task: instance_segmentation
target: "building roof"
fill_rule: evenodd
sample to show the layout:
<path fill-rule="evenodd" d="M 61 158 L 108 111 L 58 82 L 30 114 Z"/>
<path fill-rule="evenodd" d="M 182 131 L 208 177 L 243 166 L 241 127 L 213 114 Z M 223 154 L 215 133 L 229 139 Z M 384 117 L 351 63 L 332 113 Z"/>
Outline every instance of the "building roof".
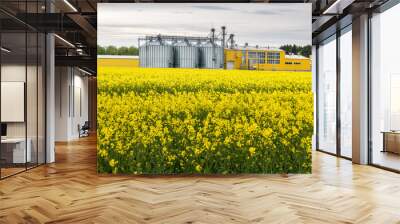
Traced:
<path fill-rule="evenodd" d="M 243 47 L 245 46 L 242 46 L 234 48 L 231 50 L 252 50 L 269 51 L 283 51 L 282 49 L 269 47 L 257 47 L 251 46 Z M 231 48 L 226 48 L 229 49 Z"/>
<path fill-rule="evenodd" d="M 285 58 L 288 59 L 310 59 L 301 55 L 285 55 Z"/>

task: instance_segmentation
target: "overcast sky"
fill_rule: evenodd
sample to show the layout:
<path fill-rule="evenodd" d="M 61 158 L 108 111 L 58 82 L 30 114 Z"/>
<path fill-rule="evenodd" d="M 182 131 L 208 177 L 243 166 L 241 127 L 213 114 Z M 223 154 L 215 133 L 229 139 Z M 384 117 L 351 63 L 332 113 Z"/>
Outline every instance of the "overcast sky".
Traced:
<path fill-rule="evenodd" d="M 221 31 L 220 26 L 227 26 L 227 32 L 235 34 L 235 40 L 240 46 L 247 42 L 252 46 L 280 46 L 284 44 L 291 44 L 304 45 L 311 44 L 311 4 L 293 4 L 243 3 L 244 4 L 233 3 L 229 4 L 209 3 L 188 3 L 168 4 L 164 3 L 160 4 L 152 3 L 98 3 L 98 44 L 104 46 L 112 45 L 119 46 L 137 46 L 139 36 L 162 34 L 170 35 L 208 36 L 212 27 L 216 27 L 217 35 Z"/>

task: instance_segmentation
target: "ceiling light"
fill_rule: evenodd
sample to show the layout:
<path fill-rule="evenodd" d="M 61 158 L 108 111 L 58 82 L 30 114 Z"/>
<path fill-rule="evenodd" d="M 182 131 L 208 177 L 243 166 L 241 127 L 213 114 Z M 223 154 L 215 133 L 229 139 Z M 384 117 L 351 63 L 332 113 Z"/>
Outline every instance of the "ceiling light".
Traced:
<path fill-rule="evenodd" d="M 65 4 L 67 4 L 74 12 L 78 12 L 78 11 L 68 0 L 64 0 Z"/>
<path fill-rule="evenodd" d="M 7 53 L 10 53 L 12 51 L 6 48 L 2 47 L 0 48 L 2 52 L 3 51 Z"/>
<path fill-rule="evenodd" d="M 76 51 L 79 55 L 83 55 L 83 49 L 79 48 L 77 48 Z"/>
<path fill-rule="evenodd" d="M 79 70 L 84 73 L 90 76 L 92 76 L 92 74 L 87 71 L 82 69 L 78 67 L 78 71 Z"/>
<path fill-rule="evenodd" d="M 354 0 L 337 0 L 325 10 L 324 11 L 322 14 L 339 14 L 343 13 L 343 9 L 344 9 L 354 2 Z"/>
<path fill-rule="evenodd" d="M 75 48 L 75 45 L 74 45 L 70 42 L 60 36 L 56 34 L 53 35 L 65 43 L 73 48 Z"/>

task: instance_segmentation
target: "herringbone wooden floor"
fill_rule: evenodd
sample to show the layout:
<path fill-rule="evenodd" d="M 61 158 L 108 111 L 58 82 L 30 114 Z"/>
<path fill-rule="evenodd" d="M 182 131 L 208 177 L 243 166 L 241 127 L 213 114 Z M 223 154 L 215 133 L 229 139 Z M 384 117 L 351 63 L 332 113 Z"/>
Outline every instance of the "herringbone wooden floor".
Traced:
<path fill-rule="evenodd" d="M 57 145 L 57 163 L 40 167 L 10 178 L 0 181 L 0 223 L 179 223 L 375 223 L 400 223 L 400 175 L 368 166 L 351 165 L 351 162 L 321 153 L 313 153 L 313 175 L 248 175 L 224 177 L 144 177 L 122 176 L 102 176 L 96 174 L 96 151 L 94 138 L 88 138 L 80 141 Z"/>

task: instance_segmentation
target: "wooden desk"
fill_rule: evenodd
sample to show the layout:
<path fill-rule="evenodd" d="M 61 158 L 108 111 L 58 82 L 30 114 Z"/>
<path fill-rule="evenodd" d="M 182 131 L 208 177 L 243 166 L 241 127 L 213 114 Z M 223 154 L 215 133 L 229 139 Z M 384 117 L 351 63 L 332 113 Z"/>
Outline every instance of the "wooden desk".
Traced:
<path fill-rule="evenodd" d="M 387 131 L 383 132 L 380 133 L 383 133 L 383 151 L 381 152 L 390 152 L 398 154 L 400 154 L 400 131 Z"/>
<path fill-rule="evenodd" d="M 31 148 L 32 142 L 30 138 L 27 139 L 23 138 L 7 138 L 5 139 L 1 139 L 2 149 L 1 147 L 2 153 L 2 159 L 6 159 L 6 163 L 11 163 L 18 164 L 22 163 L 31 162 Z M 28 143 L 25 152 L 25 146 L 26 142 Z"/>

